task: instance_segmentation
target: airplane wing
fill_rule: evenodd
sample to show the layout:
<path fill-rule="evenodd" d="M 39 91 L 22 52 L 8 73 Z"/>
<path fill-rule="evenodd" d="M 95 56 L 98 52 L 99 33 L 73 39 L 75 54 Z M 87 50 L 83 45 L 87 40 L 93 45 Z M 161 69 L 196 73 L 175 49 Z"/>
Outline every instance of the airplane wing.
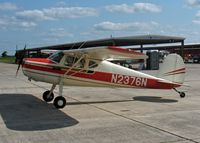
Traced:
<path fill-rule="evenodd" d="M 114 46 L 106 46 L 102 47 L 98 47 L 82 49 L 66 50 L 62 51 L 66 54 L 81 55 L 85 54 L 89 57 L 87 58 L 102 60 L 119 60 L 136 59 L 146 59 L 148 56 L 140 52 L 137 52 L 133 50 L 122 48 Z"/>

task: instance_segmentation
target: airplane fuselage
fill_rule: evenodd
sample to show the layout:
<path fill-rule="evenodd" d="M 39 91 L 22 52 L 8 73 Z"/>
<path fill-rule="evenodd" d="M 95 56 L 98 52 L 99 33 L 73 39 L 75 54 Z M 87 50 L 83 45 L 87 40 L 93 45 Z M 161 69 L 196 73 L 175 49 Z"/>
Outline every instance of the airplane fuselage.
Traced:
<path fill-rule="evenodd" d="M 66 66 L 56 64 L 52 62 L 48 59 L 41 59 L 27 58 L 29 59 L 25 59 L 25 63 L 23 65 L 23 73 L 30 79 L 37 81 L 45 82 L 53 84 L 59 84 L 60 79 L 63 79 L 63 84 L 69 86 L 78 86 L 101 87 L 112 87 L 135 88 L 141 88 L 164 89 L 171 89 L 179 86 L 179 84 L 175 84 L 169 81 L 162 79 L 146 74 L 118 65 L 112 63 L 108 61 L 95 61 L 98 62 L 98 66 L 94 68 L 86 69 L 71 68 Z"/>

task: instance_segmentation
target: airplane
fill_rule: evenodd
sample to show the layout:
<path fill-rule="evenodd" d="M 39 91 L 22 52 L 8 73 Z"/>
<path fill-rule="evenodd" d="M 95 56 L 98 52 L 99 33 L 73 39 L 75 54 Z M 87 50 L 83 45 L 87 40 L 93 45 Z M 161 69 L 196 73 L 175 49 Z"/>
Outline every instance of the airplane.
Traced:
<path fill-rule="evenodd" d="M 45 102 L 49 102 L 53 101 L 54 106 L 59 109 L 64 108 L 66 104 L 66 100 L 63 96 L 63 86 L 75 86 L 98 87 L 108 87 L 131 88 L 139 88 L 143 89 L 147 88 L 154 89 L 173 89 L 178 92 L 181 98 L 185 97 L 185 93 L 177 90 L 176 88 L 182 86 L 184 81 L 185 74 L 186 69 L 183 60 L 181 56 L 177 54 L 169 54 L 164 60 L 157 77 L 150 75 L 131 69 L 113 63 L 110 61 L 116 60 L 139 59 L 144 59 L 148 58 L 145 54 L 132 50 L 115 46 L 101 46 L 97 47 L 87 48 L 82 49 L 60 50 L 57 51 L 47 58 L 24 58 L 22 64 L 21 62 L 23 74 L 29 78 L 27 79 L 31 81 L 31 80 L 49 83 L 52 84 L 51 89 L 44 92 L 43 95 L 43 99 Z M 54 99 L 54 90 L 57 85 L 59 86 L 59 95 Z"/>

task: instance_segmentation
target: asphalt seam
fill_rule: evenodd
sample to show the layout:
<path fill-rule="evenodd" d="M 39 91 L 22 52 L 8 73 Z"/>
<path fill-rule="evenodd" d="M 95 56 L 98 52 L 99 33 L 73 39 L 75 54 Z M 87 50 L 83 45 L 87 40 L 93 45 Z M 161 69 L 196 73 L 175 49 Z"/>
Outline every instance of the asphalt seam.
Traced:
<path fill-rule="evenodd" d="M 152 125 L 148 124 L 144 122 L 139 121 L 135 119 L 130 118 L 120 114 L 107 110 L 91 104 L 87 104 L 98 109 L 104 111 L 108 113 L 110 113 L 119 117 L 121 117 L 130 121 L 131 121 L 141 124 L 145 126 L 147 126 L 154 129 L 167 133 L 174 136 L 178 137 L 182 139 L 196 143 L 200 143 L 196 141 L 195 141 L 192 139 L 184 137 L 180 135 L 178 135 L 169 131 L 162 129 Z M 77 101 L 79 100 L 73 99 Z"/>

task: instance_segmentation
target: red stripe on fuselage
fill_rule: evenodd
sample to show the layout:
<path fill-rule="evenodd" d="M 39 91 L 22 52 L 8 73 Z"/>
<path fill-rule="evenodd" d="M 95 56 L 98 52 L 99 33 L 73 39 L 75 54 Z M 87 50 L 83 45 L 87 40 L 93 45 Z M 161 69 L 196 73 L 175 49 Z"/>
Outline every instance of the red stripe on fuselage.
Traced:
<path fill-rule="evenodd" d="M 56 64 L 50 60 L 51 59 L 45 58 L 26 58 L 23 60 L 27 61 L 38 62 L 50 64 Z"/>
<path fill-rule="evenodd" d="M 68 76 L 81 78 L 85 79 L 89 79 L 99 81 L 111 83 L 111 84 L 124 85 L 132 87 L 148 88 L 157 89 L 169 89 L 180 86 L 181 85 L 170 83 L 160 82 L 156 79 L 152 79 L 140 77 L 135 77 L 131 76 L 121 75 L 122 78 L 116 79 L 116 81 L 114 83 L 112 78 L 113 74 L 114 73 L 110 73 L 100 72 L 94 71 L 93 73 L 81 72 L 77 70 L 70 70 L 68 73 L 69 68 L 57 68 L 47 65 L 46 66 L 37 64 L 38 65 L 29 64 L 25 63 L 23 66 L 23 68 L 35 70 L 40 71 L 57 74 L 63 75 L 67 73 Z M 139 82 L 143 83 L 142 82 L 143 79 L 147 79 L 146 84 L 140 84 Z M 127 77 L 130 80 L 128 81 L 127 82 Z M 133 78 L 135 78 L 135 81 L 133 81 Z M 140 80 L 137 80 L 138 79 Z"/>
<path fill-rule="evenodd" d="M 63 68 L 61 69 L 49 66 L 42 66 L 36 65 L 24 64 L 23 67 L 25 68 L 41 71 L 47 72 L 51 73 L 64 75 L 67 72 L 67 74 L 69 76 L 84 78 L 96 80 L 108 82 L 112 81 L 111 80 L 111 78 L 112 74 L 110 73 L 95 72 L 93 73 L 81 72 L 78 70 L 70 70 L 68 73 L 69 68 Z"/>

